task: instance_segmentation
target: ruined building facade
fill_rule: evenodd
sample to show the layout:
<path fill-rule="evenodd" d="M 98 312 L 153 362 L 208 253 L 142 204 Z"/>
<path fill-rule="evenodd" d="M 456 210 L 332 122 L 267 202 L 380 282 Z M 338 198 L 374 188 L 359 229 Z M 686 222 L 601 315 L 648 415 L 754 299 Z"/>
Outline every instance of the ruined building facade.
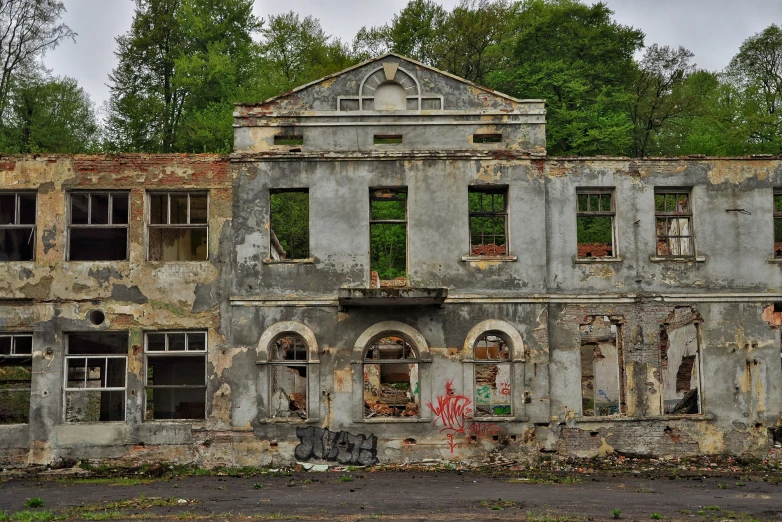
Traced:
<path fill-rule="evenodd" d="M 235 107 L 235 153 L 228 155 L 7 156 L 0 159 L 0 461 L 4 465 L 47 464 L 69 459 L 128 464 L 166 461 L 204 465 L 261 466 L 323 461 L 359 465 L 438 459 L 481 461 L 496 453 L 512 459 L 536 458 L 543 451 L 565 456 L 592 456 L 615 452 L 656 456 L 725 453 L 780 457 L 782 390 L 779 328 L 782 318 L 782 163 L 778 157 L 724 158 L 546 158 L 544 101 L 514 99 L 390 53 L 260 104 Z"/>

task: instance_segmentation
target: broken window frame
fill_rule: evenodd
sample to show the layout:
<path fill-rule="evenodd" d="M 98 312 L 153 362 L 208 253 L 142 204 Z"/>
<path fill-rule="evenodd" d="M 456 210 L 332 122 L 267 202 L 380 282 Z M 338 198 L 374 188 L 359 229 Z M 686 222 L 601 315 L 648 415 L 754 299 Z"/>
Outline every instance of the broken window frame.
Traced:
<path fill-rule="evenodd" d="M 144 397 L 143 414 L 145 422 L 174 422 L 202 421 L 206 418 L 207 400 L 207 388 L 208 370 L 207 366 L 208 342 L 208 332 L 204 330 L 185 330 L 167 331 L 151 331 L 145 332 L 145 361 L 144 384 Z M 155 418 L 153 409 L 152 417 L 148 417 L 148 402 L 150 393 L 154 394 L 156 389 L 165 390 L 192 389 L 203 389 L 204 417 L 168 418 Z M 199 357 L 204 359 L 204 366 L 203 385 L 183 384 L 149 385 L 149 379 L 150 359 L 161 359 L 167 357 Z M 165 338 L 163 350 L 150 350 L 149 336 L 161 335 Z M 170 350 L 170 339 L 171 335 L 184 335 L 185 343 L 182 350 Z M 203 348 L 190 349 L 190 335 L 203 335 Z"/>
<path fill-rule="evenodd" d="M 691 323 L 683 324 L 677 328 L 671 328 L 668 323 L 661 324 L 661 335 L 664 333 L 669 343 L 671 331 L 691 325 L 694 326 L 696 347 L 695 354 L 695 360 L 693 364 L 694 370 L 697 374 L 698 385 L 697 390 L 697 407 L 698 411 L 695 413 L 678 413 L 665 411 L 665 383 L 665 372 L 663 372 L 663 363 L 668 366 L 667 358 L 668 360 L 667 349 L 665 354 L 663 354 L 663 342 L 660 338 L 659 362 L 660 366 L 660 384 L 661 388 L 660 399 L 660 411 L 661 415 L 671 415 L 675 416 L 684 415 L 700 415 L 704 414 L 703 403 L 704 382 L 703 377 L 703 348 L 701 326 L 702 319 L 694 319 Z"/>
<path fill-rule="evenodd" d="M 579 413 L 582 418 L 587 419 L 591 419 L 605 417 L 612 415 L 623 415 L 627 413 L 626 392 L 626 381 L 625 354 L 623 336 L 624 319 L 602 314 L 595 314 L 585 317 L 585 319 L 592 318 L 592 322 L 587 322 L 579 324 L 579 388 L 580 392 Z M 591 324 L 601 318 L 608 318 L 608 323 L 615 327 L 614 338 L 617 354 L 618 400 L 618 406 L 616 414 L 600 415 L 593 409 L 593 415 L 584 414 L 583 406 L 584 402 L 583 391 L 583 369 L 581 365 L 581 356 L 584 346 L 592 346 L 598 344 L 597 342 L 585 342 L 581 337 L 580 327 Z"/>
<path fill-rule="evenodd" d="M 404 276 L 399 276 L 392 279 L 382 279 L 378 276 L 377 286 L 381 286 L 381 281 L 394 281 L 398 279 L 404 279 L 404 286 L 409 285 L 409 239 L 408 218 L 409 214 L 408 203 L 408 191 L 407 187 L 372 187 L 369 192 L 369 256 L 370 286 L 372 286 L 373 277 L 372 262 L 373 249 L 372 238 L 373 227 L 380 225 L 401 225 L 404 227 L 405 239 L 405 251 L 404 255 L 405 263 Z M 374 201 L 402 201 L 404 204 L 404 219 L 377 219 L 373 218 L 373 210 L 372 205 Z"/>
<path fill-rule="evenodd" d="M 473 355 L 472 360 L 473 368 L 474 412 L 473 417 L 477 419 L 502 419 L 511 418 L 516 415 L 513 403 L 514 374 L 513 355 L 513 345 L 502 332 L 496 331 L 487 331 L 478 336 L 473 346 Z M 487 413 L 479 411 L 479 406 L 478 395 L 479 391 L 478 380 L 478 367 L 482 365 L 491 366 L 491 365 L 502 366 L 507 366 L 507 371 L 509 380 L 508 385 L 508 400 L 507 405 L 508 409 L 507 413 L 498 414 L 493 412 Z M 478 352 L 479 344 L 483 341 L 487 342 L 488 336 L 492 336 L 500 338 L 507 348 L 506 357 L 490 357 L 487 348 L 485 357 L 481 357 Z M 500 404 L 495 404 L 489 403 L 489 407 L 492 409 Z M 497 393 L 502 393 L 499 389 Z"/>
<path fill-rule="evenodd" d="M 579 260 L 584 260 L 591 261 L 597 259 L 614 259 L 618 257 L 617 253 L 615 219 L 616 210 L 615 205 L 614 188 L 580 188 L 576 190 L 576 212 L 577 228 L 579 218 L 591 218 L 608 217 L 611 221 L 611 256 L 579 256 L 577 250 L 576 257 Z M 604 197 L 608 197 L 610 202 L 608 211 L 602 210 L 603 206 L 602 202 Z M 597 210 L 591 209 L 593 196 L 598 197 Z M 581 203 L 581 197 L 586 195 L 587 208 L 582 210 Z M 578 230 L 576 237 L 577 247 L 581 244 L 578 240 Z"/>
<path fill-rule="evenodd" d="M 507 258 L 511 256 L 508 229 L 508 218 L 509 214 L 508 209 L 509 205 L 508 196 L 509 191 L 507 186 L 496 187 L 474 186 L 468 187 L 468 233 L 469 257 L 500 258 Z M 481 234 L 481 243 L 474 243 L 473 226 L 473 219 L 489 218 L 502 219 L 504 224 L 503 230 L 503 234 L 492 234 L 493 242 L 488 244 L 495 245 L 495 254 L 490 254 L 482 253 L 474 254 L 474 247 L 486 249 L 485 235 Z M 481 210 L 477 211 L 470 210 L 470 194 L 480 194 L 480 206 Z M 502 195 L 503 199 L 503 208 L 500 210 L 495 210 L 494 205 L 494 195 Z M 496 253 L 497 247 L 499 246 L 496 242 L 496 237 L 502 237 L 504 241 L 505 252 L 501 254 Z M 485 195 L 491 195 L 491 210 L 488 211 L 484 210 L 483 200 Z"/>
<path fill-rule="evenodd" d="M 780 227 L 780 235 L 782 235 L 782 187 L 773 189 L 773 194 L 772 204 L 773 216 L 772 224 L 773 222 L 773 250 L 774 254 L 773 257 L 777 259 L 782 259 L 782 241 L 777 242 L 777 227 Z M 778 197 L 780 201 L 780 205 L 778 209 L 777 201 Z"/>
<path fill-rule="evenodd" d="M 420 390 L 422 361 L 415 344 L 403 334 L 395 332 L 384 332 L 373 337 L 367 344 L 363 351 L 362 363 L 361 367 L 362 385 L 361 395 L 362 399 L 363 421 L 373 419 L 416 420 L 421 418 L 421 399 Z M 367 390 L 367 365 L 377 365 L 381 367 L 387 365 L 416 365 L 417 384 L 415 391 L 410 385 L 413 400 L 405 403 L 395 403 L 390 406 L 394 412 L 399 408 L 405 408 L 401 411 L 407 411 L 407 404 L 414 403 L 417 407 L 415 415 L 395 415 L 382 416 L 367 412 L 368 407 L 366 403 L 365 394 Z M 376 348 L 382 340 L 388 338 L 400 338 L 404 343 L 402 350 L 402 358 L 388 359 L 369 357 L 372 352 L 379 354 L 380 348 Z M 407 357 L 408 348 L 413 357 Z M 382 387 L 382 372 L 381 375 L 380 373 Z M 373 394 L 379 394 L 379 390 Z"/>
<path fill-rule="evenodd" d="M 279 422 L 281 420 L 293 422 L 306 422 L 310 417 L 311 398 L 310 397 L 310 380 L 314 366 L 309 358 L 310 348 L 303 336 L 295 332 L 284 332 L 274 338 L 270 345 L 269 359 L 267 363 L 269 370 L 269 395 L 270 399 L 269 418 Z M 306 403 L 303 417 L 298 417 L 290 416 L 288 417 L 276 416 L 272 410 L 271 403 L 272 398 L 275 392 L 275 383 L 276 371 L 282 367 L 305 368 L 306 372 L 305 382 L 304 386 L 306 390 L 307 394 L 305 398 Z M 297 350 L 304 353 L 303 359 L 293 358 L 295 359 L 280 359 L 278 356 L 277 343 L 285 338 L 292 338 L 300 342 L 304 350 Z M 294 354 L 297 352 L 294 344 Z"/>
<path fill-rule="evenodd" d="M 696 257 L 692 202 L 692 189 L 687 187 L 672 187 L 670 188 L 655 188 L 654 193 L 655 225 L 656 234 L 655 239 L 655 255 L 660 258 L 687 259 Z M 680 200 L 678 196 L 686 196 L 688 206 L 683 210 L 677 210 L 679 204 L 677 202 L 673 210 L 668 210 L 669 195 L 676 201 Z M 671 220 L 676 220 L 676 226 L 679 234 L 669 234 Z M 664 196 L 663 210 L 657 210 L 657 196 Z M 689 253 L 681 254 L 683 244 L 688 244 Z M 682 221 L 687 223 L 688 229 L 687 233 L 682 232 Z M 659 226 L 659 220 L 665 220 L 665 227 L 661 230 Z M 665 246 L 666 253 L 661 253 L 661 244 Z M 672 253 L 675 249 L 678 253 Z M 675 243 L 676 248 L 672 248 Z"/>
<path fill-rule="evenodd" d="M 91 335 L 83 332 L 66 335 L 66 348 L 63 367 L 64 373 L 63 398 L 63 421 L 68 424 L 87 424 L 119 422 L 125 422 L 127 418 L 128 354 L 121 354 L 102 353 L 88 354 L 71 354 L 71 335 Z M 102 392 L 123 392 L 122 406 L 122 418 L 114 420 L 77 422 L 68 420 L 68 393 Z M 68 361 L 82 359 L 86 361 L 84 367 L 89 368 L 89 360 L 103 360 L 103 368 L 108 370 L 108 361 L 116 359 L 124 361 L 124 369 L 123 373 L 124 387 L 111 386 L 92 388 L 86 387 L 88 372 L 85 371 L 84 381 L 85 387 L 69 387 L 69 371 L 70 365 Z M 125 332 L 104 332 L 106 334 L 121 335 Z"/>
<path fill-rule="evenodd" d="M 125 258 L 121 260 L 116 260 L 110 259 L 104 261 L 127 261 L 129 259 L 130 243 L 129 233 L 130 213 L 130 191 L 98 190 L 91 190 L 89 191 L 73 191 L 69 193 L 68 202 L 68 238 L 66 252 L 67 260 L 72 260 L 71 243 L 72 245 L 72 230 L 77 229 L 125 229 Z M 108 223 L 102 224 L 93 224 L 92 202 L 95 196 L 101 195 L 107 195 L 109 199 L 107 211 L 107 219 Z M 77 224 L 73 223 L 73 196 L 88 195 L 87 224 Z M 114 198 L 118 196 L 124 196 L 127 200 L 127 213 L 125 223 L 114 224 L 114 217 L 113 212 Z M 103 261 L 105 260 L 93 260 L 88 262 Z"/>
<path fill-rule="evenodd" d="M 32 388 L 32 333 L 20 333 L 0 333 L 0 339 L 5 338 L 10 338 L 10 348 L 8 354 L 0 354 L 0 366 L 5 367 L 29 367 L 30 371 L 30 379 L 26 387 L 13 387 L 0 389 L 0 399 L 6 394 L 22 393 L 26 393 L 27 407 L 26 416 L 23 422 L 4 423 L 0 422 L 0 425 L 20 425 L 29 424 L 30 410 L 30 400 Z M 29 353 L 26 351 L 18 353 L 16 348 L 17 340 L 20 338 L 29 339 L 30 349 Z M 2 408 L 2 401 L 0 401 L 0 408 Z"/>
<path fill-rule="evenodd" d="M 28 243 L 32 243 L 31 254 L 30 259 L 21 259 L 17 261 L 35 261 L 35 252 L 37 220 L 37 193 L 34 191 L 22 191 L 14 192 L 0 191 L 0 196 L 14 196 L 14 212 L 13 223 L 4 224 L 0 222 L 0 231 L 22 230 L 29 230 Z M 33 200 L 33 214 L 35 217 L 33 223 L 20 223 L 21 219 L 21 201 L 24 196 L 32 196 Z M 0 259 L 0 261 L 7 262 L 15 262 L 11 260 Z"/>
<path fill-rule="evenodd" d="M 312 260 L 311 255 L 311 240 L 310 211 L 309 188 L 285 188 L 281 189 L 269 189 L 269 245 L 267 262 L 275 263 L 298 262 L 308 262 Z M 288 257 L 272 226 L 274 215 L 272 200 L 275 195 L 287 194 L 290 193 L 303 193 L 307 195 L 307 219 L 306 256 Z"/>
<path fill-rule="evenodd" d="M 156 262 L 184 262 L 205 261 L 209 261 L 209 231 L 210 199 L 208 191 L 151 191 L 147 193 L 147 202 L 146 223 L 147 227 L 146 250 L 146 260 Z M 206 253 L 203 259 L 167 261 L 150 259 L 150 238 L 152 230 L 197 230 L 202 228 L 205 232 L 206 242 Z M 171 196 L 183 196 L 187 195 L 187 216 L 186 223 L 171 223 Z M 166 223 L 152 223 L 152 198 L 156 196 L 163 196 L 166 195 L 167 210 Z M 192 223 L 191 201 L 193 196 L 206 196 L 206 217 L 204 223 Z"/>

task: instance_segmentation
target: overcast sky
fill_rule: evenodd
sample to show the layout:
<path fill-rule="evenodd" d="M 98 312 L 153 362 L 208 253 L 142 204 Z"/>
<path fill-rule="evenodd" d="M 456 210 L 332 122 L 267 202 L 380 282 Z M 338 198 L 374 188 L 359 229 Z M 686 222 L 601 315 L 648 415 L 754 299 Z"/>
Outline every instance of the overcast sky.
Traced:
<path fill-rule="evenodd" d="M 615 13 L 614 17 L 618 22 L 641 29 L 646 35 L 645 43 L 675 46 L 682 45 L 695 53 L 695 61 L 699 67 L 711 70 L 722 70 L 745 39 L 772 24 L 782 25 L 782 0 L 603 0 Z M 45 61 L 55 74 L 74 77 L 89 93 L 98 107 L 109 96 L 107 76 L 116 64 L 114 38 L 129 30 L 135 4 L 134 0 L 63 0 L 67 10 L 64 20 L 78 35 L 75 42 L 65 42 L 47 56 Z M 380 25 L 387 22 L 407 4 L 407 0 L 290 0 L 285 1 L 255 0 L 255 13 L 260 16 L 292 10 L 304 15 L 312 15 L 319 19 L 326 32 L 349 42 L 359 27 Z M 441 5 L 451 10 L 459 0 L 440 0 Z"/>

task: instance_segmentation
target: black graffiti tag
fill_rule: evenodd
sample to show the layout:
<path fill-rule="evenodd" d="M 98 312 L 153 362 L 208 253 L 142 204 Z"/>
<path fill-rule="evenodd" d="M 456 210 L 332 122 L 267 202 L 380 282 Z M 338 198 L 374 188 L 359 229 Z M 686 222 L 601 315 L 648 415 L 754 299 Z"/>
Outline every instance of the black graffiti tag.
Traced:
<path fill-rule="evenodd" d="M 296 434 L 300 441 L 293 452 L 298 460 L 307 460 L 311 458 L 338 462 L 342 464 L 365 465 L 372 465 L 379 462 L 376 456 L 377 452 L 377 437 L 373 435 L 367 437 L 363 435 L 355 435 L 342 431 L 336 432 L 311 426 L 297 427 Z"/>

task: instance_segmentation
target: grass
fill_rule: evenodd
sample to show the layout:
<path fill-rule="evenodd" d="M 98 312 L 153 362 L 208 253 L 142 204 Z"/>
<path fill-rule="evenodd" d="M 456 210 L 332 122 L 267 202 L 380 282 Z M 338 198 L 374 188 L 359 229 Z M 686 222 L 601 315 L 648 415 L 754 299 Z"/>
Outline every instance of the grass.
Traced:
<path fill-rule="evenodd" d="M 523 476 L 515 477 L 508 480 L 509 483 L 538 484 L 538 485 L 549 484 L 577 484 L 585 482 L 581 477 L 574 475 L 567 475 L 559 476 L 552 474 L 540 474 L 542 475 Z"/>
<path fill-rule="evenodd" d="M 351 482 L 354 480 L 352 476 L 342 475 L 339 480 L 341 481 L 339 482 Z"/>
<path fill-rule="evenodd" d="M 516 507 L 517 503 L 514 501 L 501 501 L 503 500 L 494 501 L 482 500 L 479 504 L 481 507 L 497 511 Z"/>
<path fill-rule="evenodd" d="M 5 512 L 0 512 L 0 522 L 7 522 L 11 521 L 16 522 L 21 522 L 50 521 L 55 519 L 54 515 L 50 510 L 38 511 L 29 511 L 25 510 L 9 514 Z"/>
<path fill-rule="evenodd" d="M 663 518 L 659 513 L 652 513 L 649 517 L 653 520 L 659 520 Z"/>
<path fill-rule="evenodd" d="M 526 522 L 581 522 L 587 520 L 587 519 L 583 517 L 561 516 L 554 515 L 548 514 L 542 514 L 538 515 L 530 513 L 527 513 L 526 518 Z"/>
<path fill-rule="evenodd" d="M 614 519 L 620 519 L 622 514 L 622 510 L 618 508 L 615 508 L 611 510 L 611 517 Z"/>
<path fill-rule="evenodd" d="M 160 479 L 149 478 L 129 477 L 95 477 L 93 478 L 65 478 L 57 479 L 56 482 L 66 484 L 88 484 L 97 485 L 120 486 L 131 486 L 145 484 L 149 484 L 155 482 Z"/>
<path fill-rule="evenodd" d="M 709 506 L 705 506 L 704 509 L 710 511 L 720 511 L 720 507 L 716 505 L 711 505 Z"/>
<path fill-rule="evenodd" d="M 26 507 L 31 508 L 43 507 L 44 506 L 44 502 L 42 498 L 38 497 L 33 497 L 26 500 L 25 505 Z"/>

